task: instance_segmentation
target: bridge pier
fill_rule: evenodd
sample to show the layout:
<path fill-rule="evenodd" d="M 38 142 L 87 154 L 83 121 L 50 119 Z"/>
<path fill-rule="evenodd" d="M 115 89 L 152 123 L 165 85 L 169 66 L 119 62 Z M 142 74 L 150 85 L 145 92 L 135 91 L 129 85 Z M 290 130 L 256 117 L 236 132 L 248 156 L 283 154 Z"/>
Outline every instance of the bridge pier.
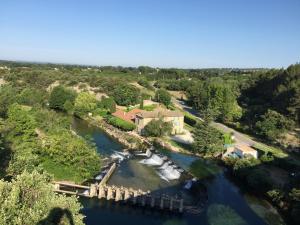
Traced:
<path fill-rule="evenodd" d="M 92 197 L 97 196 L 97 185 L 93 184 L 91 184 L 90 189 L 90 197 Z"/>
<path fill-rule="evenodd" d="M 116 193 L 115 197 L 115 201 L 119 201 L 124 199 L 122 199 L 121 189 L 120 188 L 116 188 L 116 192 L 114 193 Z"/>
<path fill-rule="evenodd" d="M 174 210 L 173 209 L 173 197 L 171 197 L 170 200 L 170 211 Z"/>
<path fill-rule="evenodd" d="M 180 199 L 180 201 L 179 212 L 182 213 L 183 211 L 183 199 Z"/>
<path fill-rule="evenodd" d="M 100 184 L 99 189 L 98 198 L 101 199 L 102 198 L 106 198 L 106 192 L 105 194 L 106 190 L 105 192 L 105 187 L 101 185 Z"/>

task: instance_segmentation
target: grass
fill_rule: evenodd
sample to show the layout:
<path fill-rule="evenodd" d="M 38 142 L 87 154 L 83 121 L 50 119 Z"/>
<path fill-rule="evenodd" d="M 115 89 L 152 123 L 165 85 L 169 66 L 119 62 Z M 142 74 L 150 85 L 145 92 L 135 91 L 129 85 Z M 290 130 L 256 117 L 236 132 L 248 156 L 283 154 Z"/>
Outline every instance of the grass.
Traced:
<path fill-rule="evenodd" d="M 271 153 L 276 157 L 280 158 L 284 158 L 288 157 L 288 154 L 281 150 L 281 149 L 274 147 L 270 146 L 260 143 L 256 143 L 252 146 L 255 148 L 266 153 L 270 152 Z"/>
<path fill-rule="evenodd" d="M 218 174 L 221 170 L 217 165 L 211 162 L 204 161 L 200 159 L 193 162 L 190 167 L 190 171 L 193 175 L 199 179 L 203 179 L 214 176 L 214 175 Z"/>
<path fill-rule="evenodd" d="M 42 164 L 43 168 L 49 173 L 53 175 L 55 180 L 64 180 L 73 181 L 76 183 L 81 183 L 85 180 L 84 179 L 79 173 L 75 172 L 76 170 L 69 166 L 66 166 L 55 162 L 50 159 L 44 158 L 44 160 Z"/>
<path fill-rule="evenodd" d="M 143 110 L 150 111 L 152 111 L 158 106 L 154 104 L 153 105 L 143 106 Z"/>
<path fill-rule="evenodd" d="M 191 150 L 191 145 L 189 144 L 181 143 L 171 139 L 166 140 L 173 146 L 184 150 L 189 151 Z"/>

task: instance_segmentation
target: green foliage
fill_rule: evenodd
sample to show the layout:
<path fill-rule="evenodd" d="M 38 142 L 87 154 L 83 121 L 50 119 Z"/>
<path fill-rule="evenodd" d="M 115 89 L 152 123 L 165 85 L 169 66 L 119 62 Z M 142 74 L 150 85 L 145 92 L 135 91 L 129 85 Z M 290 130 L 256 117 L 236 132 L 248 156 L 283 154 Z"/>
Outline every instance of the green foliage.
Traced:
<path fill-rule="evenodd" d="M 169 122 L 165 122 L 161 119 L 157 120 L 153 119 L 144 127 L 143 132 L 142 132 L 144 136 L 157 137 L 162 137 L 171 133 L 172 129 L 172 124 Z"/>
<path fill-rule="evenodd" d="M 73 91 L 62 86 L 56 86 L 58 87 L 54 87 L 50 94 L 49 103 L 50 108 L 62 110 L 65 110 L 64 105 L 66 102 L 67 101 L 68 101 L 73 104 L 76 97 L 76 93 Z"/>
<path fill-rule="evenodd" d="M 184 118 L 184 122 L 189 125 L 191 126 L 195 126 L 197 122 L 196 118 L 190 114 L 189 113 L 185 113 Z"/>
<path fill-rule="evenodd" d="M 16 136 L 20 136 L 25 140 L 35 136 L 35 132 L 36 124 L 34 117 L 33 117 L 28 109 L 23 106 L 19 105 L 15 103 L 16 104 L 11 105 L 8 110 L 8 121 L 12 124 L 13 128 L 13 135 Z"/>
<path fill-rule="evenodd" d="M 257 115 L 263 116 L 269 109 L 277 112 L 291 119 L 295 122 L 299 124 L 300 114 L 300 64 L 290 65 L 286 70 L 270 70 L 264 73 L 260 73 L 252 78 L 252 82 L 249 82 L 248 86 L 242 89 L 240 100 L 245 107 L 245 113 L 243 117 L 243 121 L 247 123 L 249 127 L 250 127 L 257 122 Z"/>
<path fill-rule="evenodd" d="M 218 82 L 206 81 L 208 82 L 198 82 L 193 85 L 187 89 L 187 95 L 191 103 L 206 117 L 219 120 L 223 122 L 229 122 L 240 118 L 242 113 L 241 109 L 237 103 L 237 99 L 236 94 L 232 87 L 226 83 Z"/>
<path fill-rule="evenodd" d="M 202 154 L 208 156 L 213 156 L 221 154 L 223 150 L 223 139 L 222 135 L 219 131 L 205 123 L 198 123 L 195 128 L 193 132 L 194 136 L 194 141 L 192 150 L 193 152 Z"/>
<path fill-rule="evenodd" d="M 80 116 L 84 116 L 88 114 L 88 113 L 92 113 L 97 107 L 98 102 L 97 101 L 95 96 L 87 92 L 80 92 L 82 93 L 78 94 L 77 98 L 75 99 L 74 110 L 75 115 Z"/>
<path fill-rule="evenodd" d="M 158 89 L 155 93 L 155 95 L 154 100 L 158 102 L 162 103 L 166 106 L 168 107 L 171 103 L 171 96 L 168 91 L 167 91 L 163 89 Z"/>
<path fill-rule="evenodd" d="M 99 171 L 100 165 L 100 158 L 95 148 L 83 139 L 77 137 L 73 135 L 69 132 L 61 130 L 61 131 L 48 134 L 43 138 L 43 142 L 42 149 L 37 153 L 44 158 L 49 158 L 57 164 L 63 165 L 74 171 L 71 172 L 78 174 L 82 180 L 87 179 L 95 175 Z"/>
<path fill-rule="evenodd" d="M 101 100 L 100 105 L 99 103 L 100 108 L 102 108 L 107 109 L 110 113 L 114 113 L 116 110 L 116 103 L 113 98 L 109 97 L 108 98 L 104 97 Z"/>
<path fill-rule="evenodd" d="M 53 188 L 50 182 L 49 176 L 45 174 L 39 174 L 38 172 L 34 171 L 30 173 L 25 171 L 10 182 L 6 182 L 0 179 L 0 203 L 1 207 L 0 214 L 0 224 L 13 225 L 24 225 L 41 224 L 54 224 L 55 219 L 54 216 L 58 217 L 57 213 L 53 215 L 54 209 L 61 209 L 57 212 L 68 212 L 72 217 L 74 225 L 75 224 L 83 225 L 83 216 L 79 212 L 81 207 L 76 198 L 74 197 L 67 197 L 64 195 L 58 195 L 53 192 Z M 56 224 L 70 224 L 66 214 Z"/>
<path fill-rule="evenodd" d="M 134 123 L 128 122 L 117 117 L 113 116 L 107 116 L 106 119 L 107 122 L 112 125 L 122 130 L 127 131 L 131 131 L 135 129 L 136 127 Z"/>
<path fill-rule="evenodd" d="M 213 204 L 209 206 L 207 213 L 208 221 L 209 225 L 246 225 L 247 223 L 232 209 L 230 207 L 219 204 Z"/>
<path fill-rule="evenodd" d="M 121 83 L 114 88 L 112 95 L 114 99 L 118 105 L 126 106 L 135 105 L 139 103 L 140 93 L 138 89 L 132 85 Z"/>
<path fill-rule="evenodd" d="M 21 104 L 32 106 L 37 104 L 41 105 L 44 104 L 47 94 L 46 92 L 35 88 L 31 88 L 29 87 L 24 89 L 23 89 L 19 95 L 17 97 L 17 101 L 20 105 Z"/>
<path fill-rule="evenodd" d="M 271 180 L 269 172 L 266 170 L 261 168 L 257 168 L 250 171 L 246 178 L 247 183 L 252 190 L 258 190 L 258 192 L 266 192 L 271 189 L 273 188 L 273 181 Z"/>
<path fill-rule="evenodd" d="M 262 119 L 257 122 L 256 123 L 257 133 L 269 139 L 270 140 L 274 140 L 284 133 L 289 129 L 292 127 L 292 121 L 289 120 L 278 112 L 272 110 L 268 110 L 261 118 Z"/>
<path fill-rule="evenodd" d="M 9 106 L 13 103 L 16 102 L 16 91 L 12 86 L 8 85 L 5 85 L 0 87 L 0 117 L 5 117 Z"/>

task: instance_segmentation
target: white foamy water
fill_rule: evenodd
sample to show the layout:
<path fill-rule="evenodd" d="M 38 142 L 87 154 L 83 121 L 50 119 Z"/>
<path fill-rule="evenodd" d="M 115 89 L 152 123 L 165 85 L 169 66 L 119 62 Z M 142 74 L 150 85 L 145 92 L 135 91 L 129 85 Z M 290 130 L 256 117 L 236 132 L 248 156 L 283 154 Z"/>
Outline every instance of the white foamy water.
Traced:
<path fill-rule="evenodd" d="M 135 155 L 141 156 L 145 156 L 149 158 L 152 154 L 152 153 L 150 149 L 147 149 L 146 153 L 140 153 Z"/>
<path fill-rule="evenodd" d="M 110 157 L 113 159 L 118 159 L 119 161 L 123 161 L 124 160 L 126 156 L 124 155 L 120 152 L 114 151 L 114 152 Z"/>
<path fill-rule="evenodd" d="M 140 163 L 142 163 L 148 165 L 154 166 L 158 166 L 162 165 L 164 161 L 163 158 L 162 158 L 156 154 L 151 154 L 153 155 L 149 158 L 141 160 Z"/>
<path fill-rule="evenodd" d="M 161 177 L 166 180 L 172 180 L 179 179 L 181 174 L 178 170 L 174 169 L 172 166 L 168 165 L 165 169 L 162 169 L 158 172 L 160 176 Z"/>

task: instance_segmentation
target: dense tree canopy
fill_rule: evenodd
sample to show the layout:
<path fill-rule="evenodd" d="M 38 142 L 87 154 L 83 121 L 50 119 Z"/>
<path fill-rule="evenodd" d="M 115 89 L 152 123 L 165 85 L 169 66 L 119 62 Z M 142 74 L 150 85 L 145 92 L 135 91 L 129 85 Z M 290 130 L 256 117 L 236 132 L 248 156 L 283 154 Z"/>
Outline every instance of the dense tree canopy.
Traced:
<path fill-rule="evenodd" d="M 195 128 L 194 133 L 194 135 L 193 152 L 202 154 L 208 156 L 212 156 L 221 154 L 223 150 L 223 137 L 221 133 L 217 130 L 209 126 L 205 123 L 198 123 Z"/>
<path fill-rule="evenodd" d="M 171 103 L 171 96 L 168 91 L 167 91 L 163 89 L 158 89 L 155 93 L 155 95 L 154 100 L 163 104 L 168 107 Z"/>
<path fill-rule="evenodd" d="M 69 103 L 73 104 L 76 97 L 76 93 L 73 91 L 62 86 L 56 86 L 58 87 L 54 87 L 50 94 L 49 103 L 50 108 L 56 109 L 65 110 L 65 105 L 66 101 L 71 102 Z"/>
<path fill-rule="evenodd" d="M 64 195 L 58 195 L 53 192 L 53 188 L 50 182 L 50 177 L 45 174 L 40 174 L 36 171 L 30 172 L 25 171 L 20 175 L 19 175 L 10 182 L 6 182 L 0 179 L 0 203 L 1 207 L 0 212 L 0 224 L 10 225 L 14 225 L 53 224 L 70 224 L 70 217 L 72 220 L 73 224 L 83 224 L 83 216 L 79 212 L 81 208 L 75 197 L 67 197 Z M 59 216 L 62 211 L 62 218 L 57 221 L 57 217 L 60 218 Z"/>
<path fill-rule="evenodd" d="M 118 105 L 126 106 L 135 105 L 139 103 L 140 93 L 138 89 L 132 85 L 125 84 L 119 83 L 115 88 L 112 93 L 112 95 L 114 99 Z"/>
<path fill-rule="evenodd" d="M 172 131 L 172 124 L 169 122 L 165 122 L 160 119 L 158 120 L 154 120 L 154 119 L 148 123 L 144 128 L 143 133 L 145 136 L 158 137 L 162 137 L 168 134 Z"/>

